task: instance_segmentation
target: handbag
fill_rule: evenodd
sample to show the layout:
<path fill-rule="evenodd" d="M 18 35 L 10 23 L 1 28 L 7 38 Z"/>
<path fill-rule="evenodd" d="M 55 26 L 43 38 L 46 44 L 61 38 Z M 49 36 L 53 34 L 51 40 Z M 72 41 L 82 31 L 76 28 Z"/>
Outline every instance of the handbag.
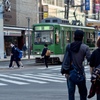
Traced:
<path fill-rule="evenodd" d="M 97 81 L 97 80 L 100 81 L 100 64 L 96 67 L 95 67 L 91 75 L 91 82 L 93 82 L 93 83 Z"/>
<path fill-rule="evenodd" d="M 70 71 L 69 79 L 75 84 L 79 84 L 83 82 L 85 80 L 85 76 L 83 72 L 78 70 L 74 68 L 74 69 Z M 74 66 L 73 64 L 72 66 Z"/>
<path fill-rule="evenodd" d="M 69 51 L 71 58 L 71 67 L 72 69 L 69 73 L 69 79 L 75 84 L 79 84 L 85 81 L 85 76 L 84 72 L 79 66 L 75 66 L 73 63 L 72 58 L 72 53 L 70 49 Z"/>
<path fill-rule="evenodd" d="M 69 43 L 66 48 L 66 52 L 65 52 L 62 64 L 61 68 L 61 72 L 62 76 L 64 74 L 69 74 L 70 68 L 71 68 L 71 64 L 70 61 L 71 63 L 70 51 L 69 53 L 70 45 Z"/>

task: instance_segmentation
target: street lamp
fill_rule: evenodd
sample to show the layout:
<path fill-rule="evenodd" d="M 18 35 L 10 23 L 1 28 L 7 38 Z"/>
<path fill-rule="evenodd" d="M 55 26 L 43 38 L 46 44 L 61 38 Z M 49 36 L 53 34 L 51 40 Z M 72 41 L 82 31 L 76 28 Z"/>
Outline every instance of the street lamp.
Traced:
<path fill-rule="evenodd" d="M 4 40 L 3 27 L 3 5 L 2 0 L 0 0 L 0 59 L 3 58 L 4 58 Z"/>
<path fill-rule="evenodd" d="M 27 17 L 28 23 L 28 59 L 30 59 L 30 17 Z"/>

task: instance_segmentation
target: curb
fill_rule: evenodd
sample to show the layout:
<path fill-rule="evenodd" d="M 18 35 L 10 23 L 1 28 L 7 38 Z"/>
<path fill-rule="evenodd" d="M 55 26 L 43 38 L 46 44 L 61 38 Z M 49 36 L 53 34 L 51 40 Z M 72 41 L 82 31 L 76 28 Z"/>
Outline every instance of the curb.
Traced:
<path fill-rule="evenodd" d="M 4 62 L 9 61 L 11 60 L 6 58 L 4 59 L 0 59 L 0 62 Z M 31 59 L 25 58 L 20 59 L 23 60 L 35 60 L 35 58 L 29 58 Z"/>

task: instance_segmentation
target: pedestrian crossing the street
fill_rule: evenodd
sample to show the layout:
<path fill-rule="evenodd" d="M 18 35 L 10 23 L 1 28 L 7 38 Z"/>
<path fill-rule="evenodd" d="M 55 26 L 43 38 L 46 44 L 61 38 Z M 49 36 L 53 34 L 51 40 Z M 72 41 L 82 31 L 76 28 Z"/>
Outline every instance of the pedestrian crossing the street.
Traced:
<path fill-rule="evenodd" d="M 62 76 L 60 72 L 61 67 L 59 66 L 55 66 L 57 67 L 49 67 L 48 70 L 52 70 L 57 71 L 57 73 L 53 72 L 51 73 L 43 72 L 35 74 L 33 73 L 29 74 L 31 73 L 27 74 L 9 74 L 11 73 L 7 74 L 0 74 L 0 86 L 8 86 L 9 84 L 22 85 L 27 85 L 32 83 L 41 84 L 47 84 L 51 82 L 59 83 L 63 83 L 67 81 L 66 80 L 63 74 Z M 88 73 L 86 73 L 86 76 L 87 80 L 90 80 L 90 74 Z M 45 70 L 42 68 L 40 68 L 40 70 Z M 87 66 L 85 69 L 88 70 Z M 59 74 L 58 72 L 59 70 Z"/>

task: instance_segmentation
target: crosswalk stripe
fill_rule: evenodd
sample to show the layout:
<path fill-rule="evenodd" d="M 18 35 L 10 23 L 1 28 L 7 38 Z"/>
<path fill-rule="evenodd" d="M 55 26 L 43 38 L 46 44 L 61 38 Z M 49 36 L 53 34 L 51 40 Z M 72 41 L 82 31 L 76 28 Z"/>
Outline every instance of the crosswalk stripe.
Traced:
<path fill-rule="evenodd" d="M 55 80 L 52 79 L 44 78 L 32 76 L 28 76 L 16 74 L 11 74 L 17 76 L 30 78 L 42 80 L 54 82 L 65 82 L 63 81 L 62 81 L 54 79 Z"/>
<path fill-rule="evenodd" d="M 52 69 L 50 70 L 57 69 L 61 69 L 61 66 L 57 66 L 51 67 L 49 66 L 48 68 L 42 67 L 36 68 L 39 69 L 48 69 L 46 70 Z"/>
<path fill-rule="evenodd" d="M 52 74 L 40 73 L 38 73 L 38 75 L 42 76 L 46 76 L 50 77 L 48 76 L 52 77 L 56 77 L 57 78 L 58 77 L 62 79 L 65 78 L 64 75 L 52 73 Z M 24 75 L 28 75 L 32 76 L 34 74 L 26 74 Z"/>
<path fill-rule="evenodd" d="M 8 84 L 0 83 L 0 86 L 4 86 Z"/>
<path fill-rule="evenodd" d="M 53 70 L 60 70 L 60 68 L 53 68 L 55 69 L 50 69 Z"/>
<path fill-rule="evenodd" d="M 51 74 L 41 73 L 37 74 L 40 75 L 47 76 L 51 76 L 55 77 L 59 76 L 59 78 L 64 78 L 64 75 L 58 74 Z"/>
<path fill-rule="evenodd" d="M 35 83 L 44 84 L 51 82 L 60 82 L 58 83 L 62 82 L 66 82 L 66 79 L 63 74 L 62 76 L 61 73 L 57 71 L 58 72 L 47 73 L 49 69 L 50 70 L 60 70 L 61 67 L 60 66 L 56 66 L 54 67 L 50 67 L 46 70 L 47 72 L 40 73 L 36 74 L 30 73 L 32 74 L 0 74 L 0 86 L 4 86 L 8 85 L 7 82 L 10 83 L 16 84 L 19 85 L 26 85 L 31 83 L 31 82 Z M 91 74 L 87 71 L 89 71 L 89 66 L 85 66 L 86 76 L 86 80 L 89 81 L 90 81 Z M 45 71 L 45 68 L 41 68 L 41 70 L 44 69 Z M 37 69 L 39 69 L 38 67 Z M 4 83 L 5 82 L 7 83 Z"/>
<path fill-rule="evenodd" d="M 30 84 L 28 83 L 22 82 L 11 80 L 3 78 L 0 78 L 1 81 L 8 82 L 20 85 Z"/>
<path fill-rule="evenodd" d="M 66 80 L 63 78 L 61 78 L 57 76 L 55 77 L 50 76 L 46 76 L 40 75 L 42 76 L 38 75 L 34 75 L 34 76 L 47 78 L 57 79 L 62 80 Z"/>
<path fill-rule="evenodd" d="M 48 83 L 46 82 L 40 81 L 28 79 L 26 79 L 18 77 L 7 75 L 1 75 L 0 73 L 0 76 L 8 78 L 21 80 L 24 81 L 30 82 L 43 83 Z"/>

